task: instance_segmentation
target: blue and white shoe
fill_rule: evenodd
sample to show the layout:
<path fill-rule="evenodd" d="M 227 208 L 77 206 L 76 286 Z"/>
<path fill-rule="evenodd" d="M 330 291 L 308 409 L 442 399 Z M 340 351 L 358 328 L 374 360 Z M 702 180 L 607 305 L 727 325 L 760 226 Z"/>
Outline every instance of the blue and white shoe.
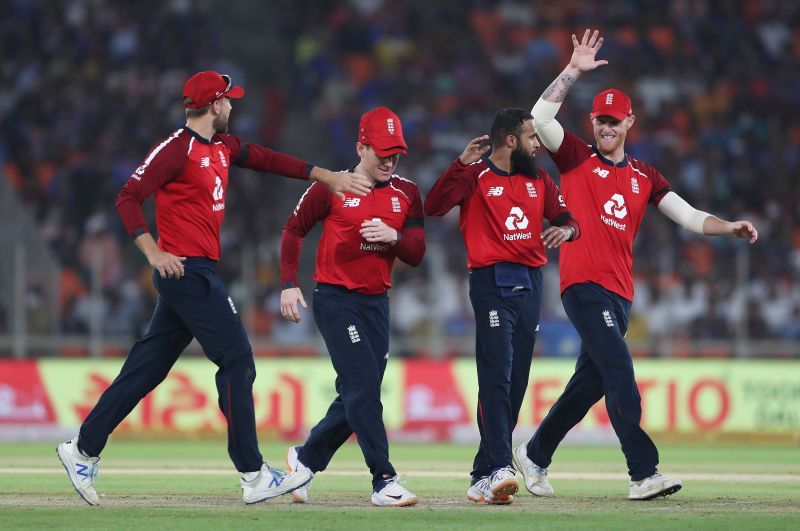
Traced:
<path fill-rule="evenodd" d="M 402 507 L 415 505 L 418 501 L 417 496 L 412 493 L 400 484 L 398 476 L 396 475 L 379 482 L 376 486 L 371 498 L 371 502 L 373 506 L 384 507 Z"/>
<path fill-rule="evenodd" d="M 310 470 L 298 459 L 298 447 L 293 446 L 288 449 L 286 458 L 288 469 L 290 473 L 295 471 Z M 311 480 L 309 482 L 291 492 L 292 499 L 296 503 L 306 503 L 308 499 L 308 494 L 311 484 Z"/>
<path fill-rule="evenodd" d="M 242 477 L 240 481 L 243 492 L 243 501 L 247 504 L 252 504 L 260 502 L 289 493 L 300 487 L 310 482 L 313 477 L 313 473 L 309 469 L 289 473 L 276 469 L 272 469 L 265 462 L 257 475 L 252 481 L 247 481 Z"/>
<path fill-rule="evenodd" d="M 513 495 L 503 495 L 493 496 L 490 485 L 490 476 L 483 476 L 474 483 L 471 484 L 467 492 L 467 496 L 468 500 L 477 503 L 483 503 L 495 505 L 504 505 L 513 503 Z"/>
<path fill-rule="evenodd" d="M 516 476 L 516 471 L 510 466 L 497 469 L 490 475 L 489 486 L 492 498 L 500 498 L 512 496 L 518 492 L 519 486 Z"/>
<path fill-rule="evenodd" d="M 90 505 L 95 506 L 100 505 L 100 500 L 93 486 L 94 481 L 98 474 L 98 468 L 97 463 L 100 457 L 88 457 L 84 455 L 78 450 L 77 444 L 78 436 L 73 439 L 60 444 L 56 448 L 58 457 L 62 463 L 73 486 L 83 500 Z"/>

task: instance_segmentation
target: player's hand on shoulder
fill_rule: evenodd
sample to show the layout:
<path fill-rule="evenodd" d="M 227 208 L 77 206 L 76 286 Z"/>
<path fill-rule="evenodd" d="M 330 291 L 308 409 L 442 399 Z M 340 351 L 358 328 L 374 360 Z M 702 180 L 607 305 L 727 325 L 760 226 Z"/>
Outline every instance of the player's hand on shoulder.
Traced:
<path fill-rule="evenodd" d="M 491 146 L 489 142 L 489 135 L 482 135 L 482 136 L 474 138 L 470 141 L 463 152 L 459 157 L 459 159 L 463 164 L 468 165 L 479 160 L 485 154 L 490 150 Z"/>
<path fill-rule="evenodd" d="M 731 234 L 735 237 L 744 239 L 748 239 L 750 244 L 752 244 L 756 242 L 758 238 L 758 232 L 751 222 L 743 220 L 741 221 L 731 222 Z"/>
<path fill-rule="evenodd" d="M 301 322 L 301 316 L 299 310 L 298 301 L 304 309 L 308 307 L 306 303 L 299 287 L 295 287 L 291 288 L 288 288 L 281 291 L 280 300 L 281 315 L 286 319 L 295 323 Z"/>
<path fill-rule="evenodd" d="M 161 251 L 159 248 L 147 256 L 150 266 L 158 271 L 162 279 L 169 278 L 180 278 L 184 276 L 185 272 L 183 263 L 187 257 L 179 257 L 167 252 Z"/>
<path fill-rule="evenodd" d="M 565 242 L 572 236 L 574 232 L 572 228 L 568 226 L 550 226 L 541 233 L 541 237 L 546 248 L 551 249 L 560 247 Z"/>
<path fill-rule="evenodd" d="M 398 238 L 398 231 L 387 225 L 381 220 L 377 218 L 370 220 L 366 220 L 363 222 L 359 231 L 363 238 L 369 242 L 383 242 L 393 244 L 397 242 Z"/>
<path fill-rule="evenodd" d="M 608 64 L 608 60 L 595 60 L 596 55 L 603 43 L 603 37 L 599 37 L 599 31 L 596 30 L 592 33 L 590 29 L 586 29 L 580 43 L 574 33 L 572 39 L 574 49 L 569 65 L 583 72 L 593 70 L 599 66 Z"/>
<path fill-rule="evenodd" d="M 324 168 L 314 167 L 311 172 L 310 177 L 315 180 L 326 186 L 338 197 L 344 201 L 346 193 L 354 194 L 364 196 L 371 190 L 372 186 L 371 182 L 367 177 L 357 173 L 349 172 L 333 172 Z"/>

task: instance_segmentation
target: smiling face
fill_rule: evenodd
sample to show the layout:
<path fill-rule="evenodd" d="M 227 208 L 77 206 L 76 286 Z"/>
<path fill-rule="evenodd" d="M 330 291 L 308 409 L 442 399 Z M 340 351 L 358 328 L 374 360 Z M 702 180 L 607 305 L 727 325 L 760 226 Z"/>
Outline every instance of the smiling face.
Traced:
<path fill-rule="evenodd" d="M 398 153 L 384 157 L 378 156 L 371 146 L 357 142 L 357 152 L 361 160 L 356 169 L 357 172 L 368 177 L 374 182 L 385 182 L 390 180 L 399 161 L 400 154 Z"/>
<path fill-rule="evenodd" d="M 627 132 L 633 124 L 635 120 L 634 114 L 629 116 L 623 120 L 619 120 L 613 117 L 605 115 L 601 115 L 591 119 L 594 135 L 598 149 L 603 156 L 615 161 L 620 160 L 624 152 L 624 144 Z"/>

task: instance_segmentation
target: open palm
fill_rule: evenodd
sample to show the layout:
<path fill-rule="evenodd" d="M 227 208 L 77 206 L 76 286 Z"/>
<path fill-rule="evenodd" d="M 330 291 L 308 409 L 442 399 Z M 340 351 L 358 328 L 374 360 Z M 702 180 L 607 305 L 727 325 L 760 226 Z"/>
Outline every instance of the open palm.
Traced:
<path fill-rule="evenodd" d="M 579 42 L 575 34 L 572 35 L 574 50 L 569 64 L 583 72 L 593 70 L 599 66 L 608 64 L 607 60 L 595 60 L 596 55 L 603 43 L 603 38 L 598 36 L 600 31 L 596 30 L 592 33 L 588 28 Z"/>

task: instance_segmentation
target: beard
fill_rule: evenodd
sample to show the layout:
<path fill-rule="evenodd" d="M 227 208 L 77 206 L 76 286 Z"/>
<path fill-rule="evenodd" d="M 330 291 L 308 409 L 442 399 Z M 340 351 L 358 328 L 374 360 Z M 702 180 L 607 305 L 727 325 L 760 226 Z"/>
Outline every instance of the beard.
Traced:
<path fill-rule="evenodd" d="M 524 152 L 519 146 L 511 152 L 510 160 L 513 171 L 533 178 L 537 177 L 538 167 L 537 168 L 535 157 L 531 154 Z"/>
<path fill-rule="evenodd" d="M 228 133 L 229 127 L 229 119 L 220 114 L 215 117 L 212 125 L 216 133 L 224 134 Z"/>

